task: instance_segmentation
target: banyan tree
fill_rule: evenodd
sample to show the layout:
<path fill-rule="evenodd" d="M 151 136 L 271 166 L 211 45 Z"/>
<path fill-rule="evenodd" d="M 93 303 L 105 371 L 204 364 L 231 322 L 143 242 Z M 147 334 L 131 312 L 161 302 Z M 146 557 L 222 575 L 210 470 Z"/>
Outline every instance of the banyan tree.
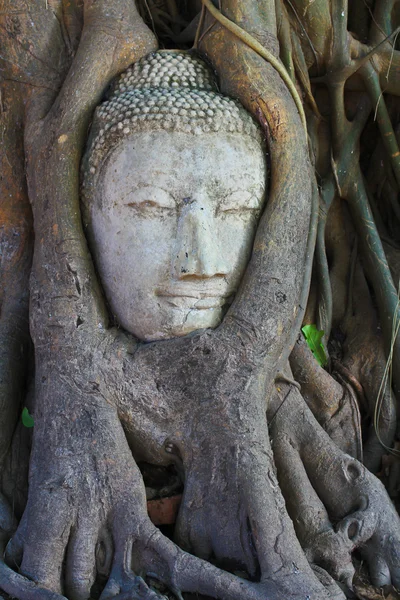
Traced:
<path fill-rule="evenodd" d="M 206 597 L 227 600 L 314 600 L 395 596 L 400 585 L 399 432 L 396 410 L 400 399 L 400 147 L 400 47 L 400 2 L 388 0 L 136 0 L 1 0 L 0 5 L 0 320 L 0 591 L 19 600 L 111 600 Z M 150 511 L 150 499 L 162 496 L 175 508 L 167 526 Z"/>

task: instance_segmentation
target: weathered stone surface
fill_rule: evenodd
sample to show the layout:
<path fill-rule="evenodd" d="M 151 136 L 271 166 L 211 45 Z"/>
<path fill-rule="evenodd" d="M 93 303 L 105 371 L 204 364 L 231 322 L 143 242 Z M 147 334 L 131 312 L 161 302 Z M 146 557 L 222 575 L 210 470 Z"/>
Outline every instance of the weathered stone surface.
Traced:
<path fill-rule="evenodd" d="M 263 147 L 251 137 L 228 133 L 188 134 L 171 132 L 135 133 L 123 139 L 107 158 L 97 185 L 90 211 L 89 227 L 93 253 L 109 303 L 118 323 L 139 338 L 148 341 L 184 335 L 198 329 L 217 326 L 221 320 L 224 308 L 233 298 L 246 268 L 265 195 L 266 171 Z"/>

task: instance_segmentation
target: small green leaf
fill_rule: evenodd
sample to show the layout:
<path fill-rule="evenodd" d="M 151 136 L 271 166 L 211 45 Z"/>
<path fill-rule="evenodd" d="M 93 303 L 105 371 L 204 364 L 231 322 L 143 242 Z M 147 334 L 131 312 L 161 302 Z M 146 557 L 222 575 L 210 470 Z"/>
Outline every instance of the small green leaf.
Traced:
<path fill-rule="evenodd" d="M 24 426 L 28 428 L 32 428 L 34 425 L 34 420 L 32 416 L 30 414 L 28 410 L 29 409 L 25 407 L 22 412 L 21 419 Z"/>
<path fill-rule="evenodd" d="M 309 325 L 305 325 L 302 329 L 304 335 L 308 345 L 320 366 L 325 366 L 328 362 L 323 344 L 321 342 L 325 331 L 319 331 L 314 323 Z"/>

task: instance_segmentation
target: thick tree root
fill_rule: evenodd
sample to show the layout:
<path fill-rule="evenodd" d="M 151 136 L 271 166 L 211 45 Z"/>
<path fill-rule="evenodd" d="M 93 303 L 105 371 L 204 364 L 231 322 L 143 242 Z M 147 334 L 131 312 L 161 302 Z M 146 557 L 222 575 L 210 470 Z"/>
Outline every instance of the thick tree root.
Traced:
<path fill-rule="evenodd" d="M 65 597 L 41 586 L 14 571 L 5 564 L 4 560 L 0 560 L 0 583 L 1 589 L 13 598 L 18 598 L 18 600 L 66 600 Z"/>
<path fill-rule="evenodd" d="M 297 569 L 286 577 L 265 578 L 258 583 L 243 580 L 217 568 L 209 563 L 184 552 L 159 532 L 155 533 L 149 533 L 149 540 L 144 544 L 133 545 L 133 564 L 138 572 L 145 572 L 163 582 L 174 592 L 179 595 L 179 591 L 199 592 L 208 596 L 225 600 L 247 599 L 252 600 L 287 600 L 291 599 L 302 600 L 308 596 L 312 598 L 327 598 L 338 600 L 344 598 L 329 576 L 322 577 L 324 584 L 331 583 L 329 592 L 308 580 L 306 576 Z"/>
<path fill-rule="evenodd" d="M 239 578 L 183 551 L 165 537 L 149 522 L 144 522 L 142 527 L 138 527 L 140 539 L 130 540 L 121 545 L 121 553 L 117 550 L 114 557 L 114 562 L 108 582 L 101 596 L 101 600 L 110 600 L 114 598 L 121 600 L 159 600 L 164 597 L 149 586 L 144 579 L 150 578 L 161 582 L 180 599 L 183 591 L 203 594 L 221 600 L 295 600 L 316 599 L 343 600 L 343 596 L 330 578 L 322 572 L 317 573 L 324 585 L 330 588 L 325 594 L 323 588 L 318 590 L 306 585 L 299 571 L 280 581 L 267 580 L 260 583 L 253 583 Z M 1 560 L 0 565 L 0 578 L 1 588 L 8 594 L 21 600 L 63 600 L 67 597 L 55 592 L 15 572 Z M 142 576 L 137 576 L 134 572 L 140 572 Z M 69 593 L 67 598 L 74 598 Z"/>
<path fill-rule="evenodd" d="M 342 452 L 317 423 L 297 390 L 293 389 L 287 396 L 273 423 L 273 445 L 280 484 L 288 504 L 289 512 L 294 516 L 297 533 L 308 555 L 325 567 L 333 576 L 349 584 L 352 575 L 351 552 L 357 547 L 368 564 L 372 583 L 378 586 L 387 584 L 400 585 L 400 520 L 383 486 L 361 463 Z M 298 427 L 300 421 L 303 427 Z"/>
<path fill-rule="evenodd" d="M 357 401 L 350 387 L 340 383 L 332 377 L 318 364 L 302 336 L 298 338 L 290 357 L 290 364 L 296 381 L 300 384 L 303 397 L 319 424 L 325 429 L 335 444 L 345 452 L 359 459 L 362 459 L 361 432 L 361 425 Z"/>
<path fill-rule="evenodd" d="M 252 439 L 243 429 L 244 443 L 236 430 L 223 438 L 217 419 L 214 424 L 200 422 L 196 435 L 201 447 L 192 454 L 201 463 L 191 462 L 186 456 L 187 484 L 179 526 L 182 540 L 195 540 L 211 550 L 209 558 L 231 560 L 246 566 L 246 559 L 253 553 L 253 563 L 260 566 L 260 582 L 246 581 L 184 551 L 161 534 L 147 518 L 143 484 L 114 411 L 109 405 L 87 407 L 70 426 L 79 431 L 81 446 L 77 455 L 70 452 L 69 443 L 72 438 L 67 429 L 58 451 L 61 456 L 46 455 L 44 442 L 37 445 L 41 452 L 32 456 L 33 464 L 40 458 L 40 467 L 31 471 L 31 485 L 27 508 L 7 552 L 8 566 L 1 564 L 1 587 L 9 594 L 23 600 L 60 600 L 63 594 L 70 600 L 87 600 L 96 572 L 109 574 L 103 600 L 113 597 L 155 600 L 157 594 L 148 587 L 148 578 L 156 578 L 179 597 L 179 592 L 193 592 L 224 600 L 334 600 L 343 600 L 343 594 L 326 575 L 321 583 L 310 568 L 297 540 L 275 477 L 265 418 L 260 430 L 265 440 Z M 205 535 L 199 535 L 200 522 L 211 524 Z M 212 469 L 206 467 L 208 453 L 215 457 Z M 216 491 L 221 495 L 221 502 L 215 501 Z M 196 514 L 199 526 L 193 526 Z"/>
<path fill-rule="evenodd" d="M 286 511 L 285 503 L 279 488 L 269 441 L 263 389 L 250 403 L 249 388 L 258 384 L 258 368 L 253 365 L 251 352 L 244 354 L 241 344 L 227 343 L 220 328 L 217 333 L 206 332 L 185 338 L 142 346 L 133 353 L 124 351 L 123 339 L 118 355 L 125 358 L 118 363 L 121 375 L 113 371 L 115 381 L 124 382 L 123 373 L 129 373 L 140 393 L 136 393 L 129 379 L 118 407 L 133 444 L 134 452 L 140 453 L 141 460 L 163 464 L 174 462 L 178 470 L 184 474 L 185 488 L 176 528 L 176 541 L 186 551 L 231 570 L 246 569 L 253 578 L 259 576 L 262 582 L 290 598 L 299 598 L 303 594 L 320 599 L 333 596 L 317 579 L 304 555 Z M 157 399 L 151 414 L 157 415 L 157 426 L 150 427 L 145 418 Z M 342 594 L 336 587 L 335 594 Z"/>
<path fill-rule="evenodd" d="M 309 561 L 326 569 L 335 579 L 344 583 L 351 589 L 354 572 L 350 554 L 354 545 L 347 537 L 340 532 L 335 531 L 331 523 L 326 509 L 312 487 L 297 449 L 293 448 L 291 439 L 284 435 L 279 435 L 274 447 L 280 485 L 285 496 L 289 513 L 292 517 L 298 537 Z"/>

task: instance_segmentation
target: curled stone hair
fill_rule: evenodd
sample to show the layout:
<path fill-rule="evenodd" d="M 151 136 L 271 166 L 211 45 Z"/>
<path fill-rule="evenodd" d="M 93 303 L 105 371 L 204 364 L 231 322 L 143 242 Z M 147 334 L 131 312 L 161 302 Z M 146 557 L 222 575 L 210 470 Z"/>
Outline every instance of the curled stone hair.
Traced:
<path fill-rule="evenodd" d="M 251 136 L 262 144 L 263 137 L 261 129 L 251 116 L 238 101 L 222 95 L 218 92 L 214 76 L 211 70 L 199 57 L 192 53 L 177 51 L 159 51 L 150 54 L 131 66 L 117 78 L 108 100 L 99 105 L 95 112 L 90 138 L 82 167 L 83 180 L 82 185 L 83 208 L 88 203 L 102 164 L 112 148 L 116 146 L 120 140 L 135 132 L 174 131 L 184 133 L 202 134 L 213 132 L 238 133 Z"/>

